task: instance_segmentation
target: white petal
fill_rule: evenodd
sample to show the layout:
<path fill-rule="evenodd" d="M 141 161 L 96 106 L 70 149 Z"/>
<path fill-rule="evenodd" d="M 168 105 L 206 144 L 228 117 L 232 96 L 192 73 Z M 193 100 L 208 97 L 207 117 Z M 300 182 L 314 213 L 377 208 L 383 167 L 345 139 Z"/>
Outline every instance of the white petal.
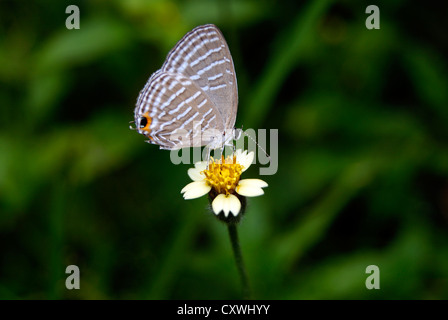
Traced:
<path fill-rule="evenodd" d="M 206 169 L 207 169 L 207 162 L 205 161 L 199 161 L 201 162 L 196 162 L 195 165 L 195 169 L 199 169 L 197 170 L 202 171 Z"/>
<path fill-rule="evenodd" d="M 247 150 L 244 151 L 244 153 L 242 149 L 238 149 L 235 151 L 235 155 L 237 159 L 237 160 L 241 158 L 242 154 L 246 154 L 247 152 Z"/>
<path fill-rule="evenodd" d="M 224 194 L 220 194 L 213 200 L 212 204 L 212 208 L 215 214 L 216 215 L 217 215 L 222 211 L 224 210 L 225 195 Z"/>
<path fill-rule="evenodd" d="M 248 154 L 246 149 L 243 153 L 240 148 L 236 151 L 237 163 L 241 164 L 243 168 L 243 172 L 247 170 L 253 162 L 254 156 L 255 155 L 253 151 L 249 153 Z"/>
<path fill-rule="evenodd" d="M 239 184 L 244 185 L 256 186 L 261 188 L 268 187 L 268 184 L 264 181 L 260 179 L 243 179 L 239 181 Z"/>
<path fill-rule="evenodd" d="M 225 217 L 228 217 L 230 211 L 236 217 L 239 213 L 241 208 L 241 204 L 239 200 L 236 196 L 232 195 L 231 194 L 227 196 L 223 194 L 219 194 L 213 201 L 212 203 L 212 207 L 215 214 L 218 215 L 222 210 L 224 213 Z"/>
<path fill-rule="evenodd" d="M 234 195 L 230 194 L 227 199 L 228 207 L 229 211 L 236 217 L 239 213 L 241 208 L 241 203 L 239 199 Z"/>
<path fill-rule="evenodd" d="M 258 179 L 242 179 L 244 180 L 240 180 L 236 188 L 236 192 L 241 195 L 249 197 L 253 197 L 263 195 L 264 193 L 265 192 L 261 189 L 263 188 L 268 186 L 268 185 L 265 181 Z"/>
<path fill-rule="evenodd" d="M 203 170 L 196 168 L 189 168 L 187 172 L 190 178 L 194 181 L 201 181 L 205 179 L 205 174 L 200 172 L 204 171 Z"/>
<path fill-rule="evenodd" d="M 190 183 L 184 187 L 181 191 L 183 194 L 184 199 L 192 199 L 200 197 L 206 194 L 211 190 L 211 186 L 210 186 L 204 181 L 196 181 Z"/>

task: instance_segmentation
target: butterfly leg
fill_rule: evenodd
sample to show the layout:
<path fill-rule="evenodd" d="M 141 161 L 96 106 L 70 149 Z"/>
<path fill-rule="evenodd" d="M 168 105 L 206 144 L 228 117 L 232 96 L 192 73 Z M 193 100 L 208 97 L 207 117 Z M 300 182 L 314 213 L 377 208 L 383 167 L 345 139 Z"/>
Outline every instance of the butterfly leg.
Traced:
<path fill-rule="evenodd" d="M 206 157 L 207 169 L 209 169 L 210 159 L 210 155 L 211 149 L 209 145 L 206 145 L 204 149 L 204 150 L 206 153 Z"/>

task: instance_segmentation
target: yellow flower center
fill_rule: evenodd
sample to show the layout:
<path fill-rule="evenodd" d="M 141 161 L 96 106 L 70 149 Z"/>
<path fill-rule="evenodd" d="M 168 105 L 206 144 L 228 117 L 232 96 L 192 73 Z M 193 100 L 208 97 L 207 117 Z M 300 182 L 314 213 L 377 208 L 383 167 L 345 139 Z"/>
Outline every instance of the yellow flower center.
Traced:
<path fill-rule="evenodd" d="M 223 155 L 220 160 L 216 160 L 212 158 L 207 169 L 202 172 L 206 175 L 205 181 L 219 194 L 224 194 L 228 195 L 234 193 L 235 189 L 238 184 L 243 169 L 242 165 L 236 163 L 236 156 L 230 157 L 230 156 L 225 160 Z"/>

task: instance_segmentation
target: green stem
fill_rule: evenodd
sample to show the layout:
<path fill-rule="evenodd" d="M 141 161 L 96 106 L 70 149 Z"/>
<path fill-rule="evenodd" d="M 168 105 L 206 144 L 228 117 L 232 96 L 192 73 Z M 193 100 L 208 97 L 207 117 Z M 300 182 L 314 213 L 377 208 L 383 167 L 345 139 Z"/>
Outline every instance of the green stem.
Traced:
<path fill-rule="evenodd" d="M 231 243 L 237 268 L 241 278 L 243 293 L 243 299 L 251 299 L 251 293 L 247 276 L 244 265 L 239 242 L 236 224 L 230 223 L 226 225 L 228 225 L 228 229 Z"/>

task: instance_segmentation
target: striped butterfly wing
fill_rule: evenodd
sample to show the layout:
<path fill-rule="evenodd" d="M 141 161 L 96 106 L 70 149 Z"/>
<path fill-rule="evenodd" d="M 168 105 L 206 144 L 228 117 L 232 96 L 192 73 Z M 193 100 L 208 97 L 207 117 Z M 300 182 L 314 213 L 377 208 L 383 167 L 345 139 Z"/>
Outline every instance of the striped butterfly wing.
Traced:
<path fill-rule="evenodd" d="M 169 53 L 165 62 L 162 67 L 162 71 L 185 75 L 196 83 L 207 95 L 209 99 L 216 108 L 222 117 L 224 129 L 233 129 L 235 123 L 238 103 L 237 81 L 232 58 L 227 44 L 220 30 L 215 25 L 209 24 L 195 28 L 184 36 Z"/>
<path fill-rule="evenodd" d="M 223 130 L 222 119 L 220 114 L 209 99 L 206 93 L 191 79 L 181 74 L 159 70 L 152 75 L 139 95 L 135 112 L 135 119 L 138 132 L 147 136 L 150 143 L 157 144 L 163 149 L 174 150 L 187 147 L 208 145 L 215 137 L 217 130 Z"/>

